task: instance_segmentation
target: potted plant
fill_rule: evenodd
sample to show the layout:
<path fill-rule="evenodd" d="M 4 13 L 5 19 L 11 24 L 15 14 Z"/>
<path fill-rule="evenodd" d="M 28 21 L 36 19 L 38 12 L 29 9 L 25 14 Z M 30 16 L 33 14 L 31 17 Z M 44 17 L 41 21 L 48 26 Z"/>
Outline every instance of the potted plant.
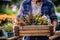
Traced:
<path fill-rule="evenodd" d="M 5 38 L 9 38 L 13 36 L 14 36 L 13 30 L 13 26 L 12 23 L 6 23 L 5 25 L 4 23 L 3 30 L 2 28 L 3 34 L 7 37 Z"/>

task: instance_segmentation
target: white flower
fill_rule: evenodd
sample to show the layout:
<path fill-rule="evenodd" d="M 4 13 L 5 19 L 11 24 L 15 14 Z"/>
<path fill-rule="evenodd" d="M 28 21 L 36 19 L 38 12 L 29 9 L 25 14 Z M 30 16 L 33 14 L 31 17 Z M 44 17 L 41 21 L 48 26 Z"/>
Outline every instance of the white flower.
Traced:
<path fill-rule="evenodd" d="M 43 15 L 42 18 L 45 20 L 47 20 L 47 16 Z"/>

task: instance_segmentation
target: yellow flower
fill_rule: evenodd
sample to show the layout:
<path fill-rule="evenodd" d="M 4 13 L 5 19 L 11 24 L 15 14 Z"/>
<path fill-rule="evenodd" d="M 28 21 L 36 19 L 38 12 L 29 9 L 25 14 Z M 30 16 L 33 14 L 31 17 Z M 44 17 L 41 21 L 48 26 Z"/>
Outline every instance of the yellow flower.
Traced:
<path fill-rule="evenodd" d="M 42 16 L 41 18 L 40 16 L 39 20 L 43 20 Z"/>
<path fill-rule="evenodd" d="M 47 24 L 47 21 L 43 21 L 43 24 Z"/>
<path fill-rule="evenodd" d="M 40 19 L 38 18 L 37 16 L 36 20 Z"/>

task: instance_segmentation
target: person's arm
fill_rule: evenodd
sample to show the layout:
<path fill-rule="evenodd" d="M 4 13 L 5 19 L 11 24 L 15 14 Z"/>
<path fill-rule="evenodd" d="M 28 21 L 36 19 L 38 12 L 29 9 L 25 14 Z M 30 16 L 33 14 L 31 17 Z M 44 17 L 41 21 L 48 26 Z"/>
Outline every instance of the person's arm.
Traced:
<path fill-rule="evenodd" d="M 22 4 L 24 3 L 22 3 L 20 6 L 20 8 L 18 12 L 18 16 L 17 14 L 16 18 L 20 18 L 23 14 L 24 9 Z"/>
<path fill-rule="evenodd" d="M 52 22 L 53 28 L 54 33 L 56 31 L 57 23 L 57 17 L 55 13 L 55 10 L 54 5 L 52 5 L 51 10 L 50 17 Z"/>
<path fill-rule="evenodd" d="M 20 8 L 18 12 L 18 14 L 15 19 L 14 22 L 15 25 L 18 25 L 19 21 L 17 20 L 23 16 L 23 10 L 24 12 L 23 5 L 21 3 Z"/>
<path fill-rule="evenodd" d="M 56 31 L 57 21 L 53 21 L 52 26 L 53 24 L 53 31 L 55 32 Z"/>

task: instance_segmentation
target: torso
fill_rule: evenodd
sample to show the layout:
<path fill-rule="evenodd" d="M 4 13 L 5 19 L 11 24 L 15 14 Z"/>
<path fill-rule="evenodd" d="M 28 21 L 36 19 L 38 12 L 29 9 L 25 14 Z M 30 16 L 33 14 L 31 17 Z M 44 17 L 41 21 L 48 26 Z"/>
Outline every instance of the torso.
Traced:
<path fill-rule="evenodd" d="M 35 5 L 32 1 L 31 3 L 32 7 L 32 13 L 33 15 L 37 15 L 39 12 L 41 15 L 41 9 L 42 5 L 38 5 L 38 7 L 36 3 Z"/>

